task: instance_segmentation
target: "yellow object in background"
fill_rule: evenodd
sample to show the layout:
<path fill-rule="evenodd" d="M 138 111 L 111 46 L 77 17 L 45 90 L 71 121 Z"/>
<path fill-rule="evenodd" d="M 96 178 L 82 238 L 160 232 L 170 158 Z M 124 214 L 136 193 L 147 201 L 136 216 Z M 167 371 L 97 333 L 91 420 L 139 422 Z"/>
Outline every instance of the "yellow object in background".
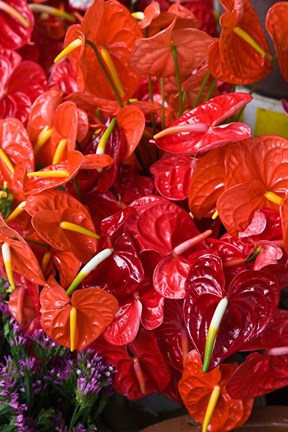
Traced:
<path fill-rule="evenodd" d="M 253 92 L 253 99 L 245 108 L 240 120 L 245 123 L 252 129 L 254 136 L 269 135 L 278 135 L 288 139 L 288 115 L 283 108 L 280 100 L 269 98 Z M 248 89 L 241 87 L 237 87 L 237 91 L 248 92 Z"/>

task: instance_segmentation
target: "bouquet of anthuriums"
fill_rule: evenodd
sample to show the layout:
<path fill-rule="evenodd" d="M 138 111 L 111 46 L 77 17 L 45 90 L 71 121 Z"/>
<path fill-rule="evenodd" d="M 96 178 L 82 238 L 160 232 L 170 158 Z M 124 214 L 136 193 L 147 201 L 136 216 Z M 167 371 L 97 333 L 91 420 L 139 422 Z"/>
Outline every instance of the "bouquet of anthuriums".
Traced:
<path fill-rule="evenodd" d="M 276 135 L 253 137 L 250 128 L 239 120 L 243 109 L 254 97 L 248 93 L 235 91 L 235 85 L 250 85 L 271 74 L 273 62 L 277 61 L 284 79 L 288 81 L 287 34 L 288 2 L 276 3 L 268 12 L 265 25 L 274 43 L 277 57 L 272 55 L 258 17 L 249 0 L 221 0 L 223 10 L 217 30 L 212 0 L 194 0 L 179 2 L 133 1 L 130 7 L 115 0 L 76 1 L 0 0 L 0 188 L 1 357 L 0 362 L 0 431 L 97 431 L 97 419 L 113 389 L 133 401 L 153 393 L 161 393 L 186 406 L 192 417 L 203 424 L 202 431 L 222 432 L 234 429 L 249 418 L 254 398 L 288 385 L 288 311 L 280 308 L 280 296 L 288 284 L 288 140 Z"/>

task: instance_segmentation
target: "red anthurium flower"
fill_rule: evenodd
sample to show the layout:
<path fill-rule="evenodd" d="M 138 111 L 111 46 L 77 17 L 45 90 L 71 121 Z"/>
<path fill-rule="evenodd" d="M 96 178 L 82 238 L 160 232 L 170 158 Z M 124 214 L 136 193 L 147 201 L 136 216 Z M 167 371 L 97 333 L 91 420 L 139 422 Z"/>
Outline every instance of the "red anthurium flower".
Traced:
<path fill-rule="evenodd" d="M 9 0 L 9 2 L 5 1 L 1 1 L 0 6 L 0 45 L 1 47 L 13 50 L 20 48 L 20 47 L 29 43 L 34 24 L 34 17 L 28 6 L 27 0 Z"/>
<path fill-rule="evenodd" d="M 143 267 L 133 239 L 128 233 L 123 233 L 123 234 L 109 242 L 109 247 L 112 242 L 113 248 L 113 253 L 94 270 L 87 277 L 83 283 L 84 287 L 95 286 L 96 282 L 98 286 L 109 292 L 119 299 L 124 298 L 136 291 L 141 283 L 145 281 L 145 275 Z"/>
<path fill-rule="evenodd" d="M 76 138 L 80 142 L 86 137 L 88 130 L 88 118 L 85 112 L 77 108 L 75 103 L 70 101 L 62 102 L 62 94 L 56 90 L 50 90 L 37 98 L 32 107 L 29 117 L 27 128 L 28 133 L 34 148 L 35 157 L 38 164 L 42 165 L 55 164 L 62 160 L 67 159 L 67 152 L 75 149 Z"/>
<path fill-rule="evenodd" d="M 191 267 L 187 280 L 187 293 L 184 303 L 184 318 L 191 338 L 203 360 L 203 366 L 204 370 L 213 368 L 259 334 L 266 327 L 273 315 L 278 305 L 279 297 L 279 288 L 278 284 L 269 273 L 262 270 L 245 270 L 237 274 L 229 285 L 225 287 L 225 281 L 222 266 L 222 262 L 218 255 L 205 254 L 197 259 Z M 212 349 L 211 364 L 209 358 L 209 348 Z M 207 339 L 204 354 L 204 346 Z M 212 347 L 216 337 L 216 343 Z"/>
<path fill-rule="evenodd" d="M 116 116 L 117 122 L 120 127 L 124 133 L 126 143 L 125 144 L 125 149 L 123 157 L 123 160 L 126 160 L 133 153 L 139 142 L 142 136 L 145 126 L 145 118 L 143 113 L 140 109 L 133 105 L 129 105 L 119 110 Z"/>
<path fill-rule="evenodd" d="M 141 197 L 153 194 L 154 188 L 153 180 L 150 178 L 141 174 L 138 174 L 138 169 L 129 164 L 120 164 L 117 178 L 114 184 L 115 189 L 121 202 L 128 205 L 135 200 Z"/>
<path fill-rule="evenodd" d="M 141 37 L 141 32 L 136 21 L 131 15 L 130 11 L 122 5 L 116 1 L 109 1 L 97 0 L 93 4 L 87 11 L 81 24 L 70 26 L 66 34 L 65 42 L 65 46 L 67 46 L 76 39 L 80 40 L 81 46 L 67 56 L 77 70 L 77 81 L 80 90 L 91 93 L 96 96 L 112 100 L 115 100 L 115 95 L 103 70 L 105 67 L 117 89 L 119 96 L 119 103 L 123 99 L 129 99 L 133 94 L 137 87 L 139 79 L 139 74 L 127 64 L 128 59 L 134 51 L 136 38 Z M 85 43 L 87 39 L 93 43 L 100 57 L 102 65 L 101 66 L 93 49 Z M 97 76 L 96 80 L 92 77 Z"/>
<path fill-rule="evenodd" d="M 266 208 L 279 209 L 279 205 L 288 187 L 288 177 L 286 173 L 286 169 L 288 157 L 288 140 L 278 136 L 271 135 L 254 138 L 238 143 L 233 143 L 227 147 L 225 157 L 225 190 L 218 198 L 216 207 L 222 222 L 228 231 L 233 235 L 240 231 L 244 231 L 251 221 L 253 214 L 256 209 Z"/>
<path fill-rule="evenodd" d="M 272 70 L 272 57 L 269 52 L 269 47 L 263 30 L 261 26 L 256 12 L 251 5 L 250 0 L 242 0 L 238 1 L 222 0 L 221 2 L 226 10 L 220 18 L 221 30 L 220 39 L 211 44 L 208 53 L 208 64 L 210 72 L 216 77 L 222 81 L 236 84 L 248 84 L 260 80 L 269 74 Z"/>
<path fill-rule="evenodd" d="M 136 337 L 139 330 L 140 323 L 142 310 L 142 305 L 140 301 L 136 298 L 132 298 L 132 299 L 119 306 L 119 309 L 114 318 L 112 322 L 104 333 L 104 337 L 107 341 L 113 345 L 117 345 L 121 346 L 126 345 L 134 341 Z"/>
<path fill-rule="evenodd" d="M 189 182 L 196 165 L 196 161 L 189 156 L 181 155 L 169 155 L 167 154 L 150 167 L 150 171 L 154 177 L 154 181 L 155 187 L 160 195 L 170 200 L 180 201 L 186 199 L 188 196 L 188 192 Z"/>
<path fill-rule="evenodd" d="M 213 40 L 208 34 L 197 29 L 189 28 L 175 30 L 176 17 L 169 26 L 155 35 L 149 38 L 144 38 L 136 40 L 136 49 L 129 60 L 129 64 L 138 71 L 143 74 L 149 74 L 160 77 L 164 77 L 175 76 L 175 68 L 171 46 L 173 44 L 177 52 L 177 56 L 179 67 L 179 72 L 181 76 L 187 76 L 194 69 L 201 65 L 207 54 L 208 47 Z"/>
<path fill-rule="evenodd" d="M 44 285 L 44 279 L 40 268 L 37 259 L 32 251 L 29 246 L 18 232 L 8 226 L 3 219 L 0 215 L 0 242 L 2 246 L 4 242 L 7 243 L 10 249 L 12 271 L 24 276 L 27 280 L 36 285 Z M 0 253 L 0 262 L 3 266 L 3 257 Z"/>
<path fill-rule="evenodd" d="M 162 197 L 152 196 L 135 201 L 132 205 L 135 209 L 131 216 L 125 221 L 125 230 L 132 235 L 140 250 L 153 250 L 164 256 L 173 252 L 175 247 L 199 234 L 199 232 L 192 219 L 186 211 Z"/>
<path fill-rule="evenodd" d="M 277 389 L 287 386 L 288 380 L 287 366 L 288 364 L 288 339 L 287 335 L 288 325 L 288 314 L 286 310 L 278 310 L 271 322 L 261 334 L 249 344 L 245 346 L 245 350 L 262 350 L 260 352 L 250 354 L 234 373 L 229 381 L 227 385 L 227 391 L 233 398 L 237 393 L 237 397 L 254 397 L 266 394 Z"/>
<path fill-rule="evenodd" d="M 85 163 L 83 155 L 79 151 L 73 150 L 68 153 L 68 159 L 62 162 L 58 163 L 54 165 L 47 166 L 41 170 L 28 173 L 28 178 L 24 185 L 24 192 L 26 196 L 29 196 L 43 191 L 49 189 L 55 188 L 65 184 L 75 177 L 79 170 L 82 164 Z"/>
<path fill-rule="evenodd" d="M 174 301 L 166 298 L 164 308 L 164 319 L 162 324 L 155 331 L 160 349 L 168 364 L 182 373 L 183 371 L 185 360 L 188 353 L 194 348 L 188 335 L 187 329 L 183 317 L 183 300 Z"/>
<path fill-rule="evenodd" d="M 68 95 L 74 92 L 78 92 L 78 86 L 76 80 L 76 72 L 72 64 L 68 61 L 64 61 L 61 62 L 54 65 L 51 69 L 49 78 L 48 83 L 50 88 L 54 88 L 60 91 L 65 95 Z"/>
<path fill-rule="evenodd" d="M 229 93 L 217 96 L 208 101 L 185 113 L 176 120 L 166 129 L 154 136 L 156 145 L 163 150 L 172 153 L 196 154 L 202 152 L 224 145 L 229 142 L 244 139 L 251 136 L 251 130 L 247 125 L 237 122 L 224 125 L 218 125 L 252 100 L 252 97 L 246 93 Z"/>
<path fill-rule="evenodd" d="M 51 277 L 40 293 L 41 313 L 41 325 L 44 331 L 53 339 L 58 343 L 66 347 L 71 347 L 71 309 L 76 310 L 75 349 L 80 351 L 88 346 L 104 332 L 113 319 L 118 308 L 118 304 L 115 297 L 101 289 L 97 288 L 89 288 L 76 291 L 73 293 L 71 298 L 66 294 L 64 289 Z"/>
<path fill-rule="evenodd" d="M 204 217 L 210 217 L 215 213 L 217 199 L 224 189 L 224 177 L 225 173 L 224 164 L 224 159 L 226 147 L 222 148 L 217 148 L 209 151 L 198 160 L 190 180 L 190 184 L 188 193 L 189 207 L 192 213 L 196 218 L 200 219 Z"/>
<path fill-rule="evenodd" d="M 284 247 L 287 253 L 288 250 L 288 234 L 287 230 L 288 224 L 288 202 L 286 197 L 285 197 L 282 202 L 280 207 L 280 211 L 282 226 Z"/>
<path fill-rule="evenodd" d="M 9 189 L 20 201 L 23 197 L 23 181 L 25 173 L 34 170 L 34 156 L 32 146 L 26 131 L 23 125 L 19 120 L 11 118 L 0 120 L 0 184 L 6 181 Z"/>
<path fill-rule="evenodd" d="M 272 5 L 269 9 L 266 16 L 265 26 L 273 40 L 274 44 L 276 50 L 277 58 L 282 75 L 285 80 L 288 81 L 288 59 L 287 50 L 288 42 L 286 29 L 288 24 L 288 2 L 278 2 Z"/>
<path fill-rule="evenodd" d="M 113 384 L 115 390 L 126 397 L 131 400 L 135 400 L 156 392 L 163 393 L 170 380 L 170 371 L 159 348 L 156 337 L 153 331 L 149 331 L 141 329 L 136 339 L 131 343 L 126 346 L 120 346 L 112 345 L 100 338 L 92 347 L 107 359 L 117 369 L 117 373 L 113 377 Z"/>
<path fill-rule="evenodd" d="M 37 97 L 47 89 L 47 80 L 44 72 L 38 64 L 31 61 L 21 61 L 21 57 L 16 52 L 1 48 L 0 51 L 0 63 L 2 71 L 1 77 L 0 88 L 1 97 L 0 102 L 0 118 L 11 117 L 16 117 L 24 123 L 27 120 L 30 110 L 32 104 Z"/>
<path fill-rule="evenodd" d="M 29 328 L 34 319 L 39 316 L 39 292 L 38 286 L 35 285 L 35 291 L 37 292 L 38 308 L 35 310 L 35 306 L 30 297 L 25 283 L 20 286 L 17 282 L 17 287 L 10 295 L 8 304 L 10 313 L 17 321 L 21 326 L 24 331 L 28 331 Z"/>
<path fill-rule="evenodd" d="M 182 399 L 191 416 L 196 420 L 203 423 L 203 431 L 216 432 L 222 432 L 231 430 L 243 424 L 248 418 L 252 410 L 254 399 L 239 399 L 239 397 L 233 399 L 227 392 L 226 386 L 227 382 L 237 367 L 237 364 L 224 364 L 207 373 L 202 373 L 202 366 L 201 361 L 196 351 L 191 351 L 187 356 L 183 375 L 179 382 L 179 391 Z M 212 394 L 217 395 L 216 403 L 210 419 L 205 415 Z"/>
<path fill-rule="evenodd" d="M 86 263 L 96 252 L 97 243 L 94 225 L 90 215 L 86 208 L 76 199 L 64 192 L 55 190 L 48 190 L 29 197 L 26 202 L 25 209 L 32 217 L 32 225 L 42 239 L 56 249 L 63 251 L 72 251 L 79 260 Z M 74 230 L 75 224 L 79 229 L 80 225 L 86 232 Z"/>

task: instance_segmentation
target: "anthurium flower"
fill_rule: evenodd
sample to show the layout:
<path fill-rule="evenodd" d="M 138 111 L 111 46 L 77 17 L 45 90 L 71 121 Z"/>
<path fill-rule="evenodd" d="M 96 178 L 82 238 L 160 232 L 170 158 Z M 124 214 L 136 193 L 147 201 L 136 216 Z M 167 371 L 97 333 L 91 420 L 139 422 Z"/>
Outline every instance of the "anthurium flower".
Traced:
<path fill-rule="evenodd" d="M 69 54 L 68 57 L 77 70 L 77 80 L 80 91 L 84 91 L 105 99 L 115 100 L 115 94 L 111 87 L 107 78 L 107 72 L 117 89 L 120 103 L 122 99 L 129 99 L 133 94 L 137 87 L 139 80 L 139 74 L 127 64 L 129 58 L 134 51 L 135 47 L 135 40 L 141 36 L 141 32 L 136 21 L 127 8 L 116 1 L 110 1 L 96 0 L 87 11 L 81 24 L 70 26 L 66 34 L 65 42 L 65 46 L 76 40 L 80 41 L 77 49 Z M 87 40 L 91 41 L 102 60 L 102 67 L 95 52 L 90 45 L 85 44 Z M 106 68 L 106 74 L 102 71 Z M 93 78 L 97 76 L 96 80 Z"/>
<path fill-rule="evenodd" d="M 218 148 L 210 150 L 200 158 L 197 162 L 191 177 L 188 193 L 189 208 L 194 216 L 199 219 L 206 217 L 211 217 L 214 213 L 216 209 L 216 202 L 221 193 L 224 189 L 224 178 L 225 174 L 224 159 L 226 147 L 222 148 Z"/>
<path fill-rule="evenodd" d="M 155 135 L 154 138 L 157 146 L 163 150 L 172 153 L 196 154 L 222 146 L 229 142 L 251 137 L 251 131 L 249 127 L 243 123 L 237 122 L 224 125 L 218 125 L 224 120 L 239 110 L 252 100 L 252 97 L 246 93 L 238 93 L 229 93 L 217 96 L 189 111 L 182 115 L 167 128 Z"/>
<path fill-rule="evenodd" d="M 74 102 L 68 101 L 63 102 L 61 93 L 56 90 L 50 90 L 37 98 L 32 107 L 29 117 L 27 128 L 28 133 L 34 148 L 35 157 L 38 164 L 44 165 L 55 164 L 62 160 L 67 159 L 67 152 L 75 149 L 76 138 L 80 142 L 86 137 L 88 130 L 88 118 L 85 112 L 77 108 Z"/>
<path fill-rule="evenodd" d="M 271 319 L 278 305 L 279 297 L 279 285 L 268 272 L 261 270 L 245 270 L 237 274 L 227 287 L 226 287 L 222 266 L 222 262 L 218 255 L 204 254 L 192 264 L 187 280 L 187 293 L 184 302 L 184 318 L 189 334 L 203 361 L 203 371 L 213 368 L 263 331 Z M 212 348 L 211 363 L 209 352 Z"/>
<path fill-rule="evenodd" d="M 0 88 L 1 97 L 0 100 L 0 118 L 11 117 L 15 117 L 25 123 L 27 120 L 30 109 L 32 104 L 37 97 L 47 89 L 47 80 L 44 71 L 37 63 L 27 60 L 22 62 L 20 55 L 13 51 L 2 48 L 0 50 L 0 61 L 1 69 L 6 72 L 1 75 Z"/>
<path fill-rule="evenodd" d="M 160 195 L 168 199 L 178 201 L 186 199 L 188 195 L 189 182 L 196 165 L 196 161 L 189 156 L 183 155 L 172 155 L 166 154 L 150 167 L 150 172 L 153 174 L 155 187 Z"/>
<path fill-rule="evenodd" d="M 0 184 L 2 184 L 5 180 L 10 191 L 15 194 L 17 198 L 21 199 L 23 196 L 23 182 L 25 173 L 34 170 L 34 156 L 32 146 L 26 131 L 23 125 L 19 120 L 11 118 L 0 120 Z M 22 174 L 22 178 L 19 178 L 19 174 Z"/>
<path fill-rule="evenodd" d="M 9 246 L 11 258 L 11 267 L 12 271 L 24 276 L 27 280 L 34 284 L 39 285 L 44 285 L 44 279 L 37 259 L 29 246 L 18 232 L 8 226 L 0 215 L 0 243 L 2 247 L 4 242 Z M 3 256 L 4 255 L 0 254 L 0 262 L 3 266 Z"/>
<path fill-rule="evenodd" d="M 150 74 L 159 77 L 164 77 L 175 76 L 175 65 L 171 48 L 171 44 L 175 45 L 179 68 L 179 72 L 181 77 L 185 76 L 200 65 L 204 59 L 207 52 L 208 47 L 213 40 L 208 34 L 197 29 L 190 28 L 175 30 L 176 17 L 169 26 L 155 35 L 149 38 L 136 39 L 136 49 L 129 60 L 129 64 L 138 71 L 143 74 Z"/>
<path fill-rule="evenodd" d="M 277 55 L 277 59 L 283 78 L 288 82 L 288 61 L 287 50 L 288 42 L 286 29 L 288 24 L 288 2 L 277 2 L 270 7 L 267 13 L 266 18 L 265 24 L 266 28 L 270 35 L 273 40 Z"/>
<path fill-rule="evenodd" d="M 163 393 L 170 380 L 170 371 L 159 348 L 156 337 L 153 331 L 149 331 L 141 329 L 136 339 L 131 343 L 126 346 L 121 346 L 111 345 L 102 338 L 97 340 L 93 345 L 93 348 L 109 361 L 117 369 L 118 373 L 113 376 L 113 384 L 115 390 L 126 397 L 131 400 L 136 400 L 148 395 L 156 392 Z"/>
<path fill-rule="evenodd" d="M 227 391 L 233 398 L 237 393 L 237 397 L 254 397 L 266 394 L 280 388 L 287 386 L 288 380 L 287 366 L 288 362 L 288 339 L 287 335 L 288 325 L 288 314 L 286 310 L 278 310 L 270 323 L 262 333 L 245 347 L 245 350 L 260 350 L 260 352 L 256 352 L 248 355 L 245 360 L 236 370 L 227 384 Z"/>
<path fill-rule="evenodd" d="M 233 143 L 227 147 L 225 157 L 225 190 L 219 197 L 217 201 L 216 207 L 222 222 L 228 231 L 234 236 L 237 232 L 245 230 L 251 221 L 255 210 L 263 208 L 270 208 L 278 210 L 282 199 L 286 192 L 288 185 L 288 178 L 286 174 L 286 166 L 288 155 L 288 141 L 284 138 L 278 136 L 268 135 L 250 139 L 239 143 Z"/>
<path fill-rule="evenodd" d="M 254 399 L 242 399 L 238 397 L 234 399 L 228 395 L 226 387 L 227 382 L 237 367 L 237 364 L 224 364 L 205 374 L 201 372 L 202 366 L 201 361 L 196 351 L 191 351 L 186 358 L 185 367 L 182 377 L 179 382 L 178 388 L 182 399 L 191 416 L 196 420 L 202 423 L 203 427 L 202 431 L 221 432 L 228 431 L 238 427 L 247 420 L 252 410 Z M 206 414 L 210 401 L 215 403 L 211 413 Z"/>
<path fill-rule="evenodd" d="M 102 334 L 111 322 L 118 308 L 117 300 L 112 295 L 97 287 L 84 289 L 73 292 L 71 299 L 62 287 L 51 277 L 40 293 L 41 313 L 41 324 L 44 331 L 59 344 L 79 351 L 87 347 Z M 75 328 L 71 328 L 71 321 L 75 319 L 71 313 L 76 312 Z M 71 339 L 74 330 L 74 346 L 71 346 Z"/>
<path fill-rule="evenodd" d="M 182 373 L 184 368 L 185 360 L 187 355 L 194 347 L 188 335 L 187 329 L 183 317 L 183 300 L 176 300 L 166 299 L 164 307 L 164 317 L 163 322 L 155 331 L 160 349 L 168 364 Z"/>
<path fill-rule="evenodd" d="M 50 73 L 48 84 L 50 88 L 60 90 L 65 96 L 70 94 L 78 91 L 78 86 L 76 80 L 76 72 L 72 65 L 69 61 L 63 61 L 58 63 L 52 66 Z"/>
<path fill-rule="evenodd" d="M 81 166 L 84 160 L 83 154 L 78 151 L 74 150 L 68 153 L 68 157 L 65 161 L 52 165 L 47 166 L 39 171 L 35 171 L 28 173 L 28 178 L 24 185 L 24 192 L 26 196 L 32 195 L 43 191 L 49 189 L 55 188 L 65 184 L 73 178 L 75 177 Z"/>
<path fill-rule="evenodd" d="M 28 6 L 27 0 L 9 0 L 9 2 L 5 1 L 0 1 L 0 46 L 8 49 L 15 50 L 29 43 L 34 25 L 34 17 Z"/>
<path fill-rule="evenodd" d="M 20 324 L 24 331 L 28 330 L 33 320 L 40 316 L 39 290 L 39 286 L 34 284 L 30 282 L 21 275 L 20 276 L 16 275 L 15 282 L 17 286 L 15 290 L 10 294 L 8 304 L 10 313 L 17 321 Z"/>
<path fill-rule="evenodd" d="M 77 199 L 62 191 L 52 190 L 48 190 L 31 196 L 26 201 L 25 209 L 32 217 L 32 224 L 40 237 L 49 244 L 56 249 L 64 251 L 72 251 L 79 260 L 86 263 L 95 253 L 97 244 L 95 229 L 90 214 L 82 204 Z"/>
<path fill-rule="evenodd" d="M 242 0 L 238 1 L 222 0 L 221 2 L 226 11 L 220 16 L 221 31 L 220 38 L 211 44 L 208 51 L 208 66 L 211 73 L 217 78 L 225 82 L 237 84 L 248 84 L 260 80 L 268 75 L 272 70 L 272 56 L 270 55 L 269 48 L 264 32 L 261 26 L 256 12 L 251 5 L 250 0 Z"/>

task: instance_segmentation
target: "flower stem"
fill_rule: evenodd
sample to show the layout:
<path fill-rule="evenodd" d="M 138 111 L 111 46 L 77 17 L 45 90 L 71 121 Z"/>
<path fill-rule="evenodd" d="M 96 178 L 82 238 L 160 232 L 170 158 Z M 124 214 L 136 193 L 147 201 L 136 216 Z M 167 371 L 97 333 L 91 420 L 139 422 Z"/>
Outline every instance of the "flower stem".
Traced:
<path fill-rule="evenodd" d="M 121 108 L 123 107 L 123 103 L 119 93 L 108 71 L 107 70 L 105 65 L 97 48 L 93 42 L 87 39 L 86 38 L 85 43 L 85 44 L 91 47 L 95 54 L 102 70 L 106 78 L 109 83 L 111 88 L 118 103 Z"/>
<path fill-rule="evenodd" d="M 194 102 L 193 107 L 194 109 L 197 105 L 198 106 L 200 100 L 206 86 L 211 75 L 211 72 L 207 72 L 205 76 L 203 81 L 202 82 L 201 86 L 198 92 Z"/>
<path fill-rule="evenodd" d="M 178 117 L 180 117 L 183 113 L 183 98 L 181 84 L 181 80 L 179 66 L 177 52 L 176 48 L 173 42 L 171 42 L 171 49 L 174 63 L 176 80 L 177 84 L 178 91 L 179 105 Z"/>

